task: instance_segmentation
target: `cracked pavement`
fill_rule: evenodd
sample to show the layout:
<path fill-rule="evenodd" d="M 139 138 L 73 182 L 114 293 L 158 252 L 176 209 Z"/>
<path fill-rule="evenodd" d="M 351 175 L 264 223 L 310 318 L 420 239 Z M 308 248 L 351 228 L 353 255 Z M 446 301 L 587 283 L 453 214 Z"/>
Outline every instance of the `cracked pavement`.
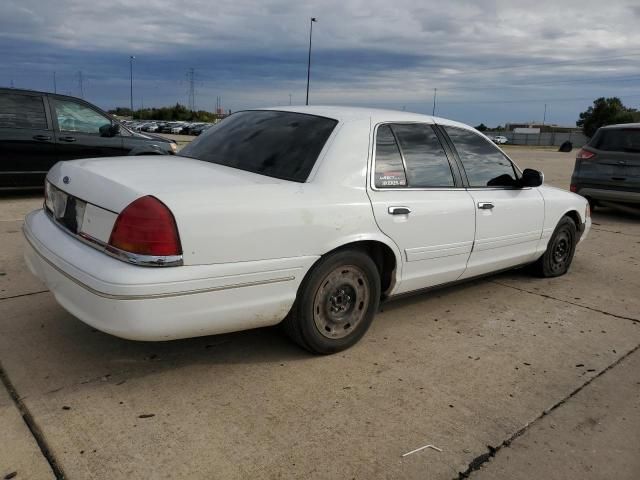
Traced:
<path fill-rule="evenodd" d="M 99 333 L 68 315 L 26 270 L 22 260 L 21 217 L 42 202 L 38 196 L 0 197 L 0 362 L 4 387 L 0 386 L 0 478 L 15 471 L 17 479 L 210 478 L 335 478 L 452 479 L 467 475 L 471 478 L 639 478 L 640 467 L 640 217 L 605 209 L 594 212 L 592 233 L 579 248 L 569 275 L 555 279 L 537 279 L 520 270 L 385 304 L 363 342 L 348 351 L 328 357 L 311 357 L 290 344 L 275 328 L 163 343 L 130 342 Z M 523 167 L 543 169 L 548 183 L 567 188 L 574 155 L 515 147 L 507 152 Z M 443 450 L 425 449 L 402 458 L 404 454 L 429 443 Z"/>

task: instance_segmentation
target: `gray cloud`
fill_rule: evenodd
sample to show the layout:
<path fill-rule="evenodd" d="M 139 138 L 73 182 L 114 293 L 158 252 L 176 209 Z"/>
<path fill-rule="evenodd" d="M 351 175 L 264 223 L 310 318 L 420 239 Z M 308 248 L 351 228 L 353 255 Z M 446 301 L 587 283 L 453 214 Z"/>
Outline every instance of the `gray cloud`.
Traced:
<path fill-rule="evenodd" d="M 202 72 L 199 87 L 202 98 L 213 98 L 222 88 L 235 108 L 288 100 L 288 93 L 294 91 L 297 97 L 304 84 L 309 16 L 320 19 L 314 28 L 313 97 L 316 101 L 359 104 L 372 103 L 419 108 L 429 103 L 434 88 L 438 87 L 443 105 L 474 101 L 587 97 L 606 91 L 632 94 L 634 83 L 589 84 L 584 79 L 640 75 L 636 66 L 638 57 L 619 57 L 640 53 L 629 46 L 640 45 L 640 32 L 636 27 L 640 9 L 634 2 L 603 2 L 599 0 L 510 0 L 447 1 L 389 0 L 317 0 L 306 2 L 291 0 L 163 0 L 91 2 L 84 0 L 4 0 L 0 6 L 0 44 L 24 46 L 21 58 L 15 55 L 0 68 L 0 81 L 6 83 L 8 75 L 32 75 L 47 59 L 27 56 L 27 44 L 46 45 L 49 51 L 67 52 L 68 58 L 56 60 L 68 70 L 85 68 L 90 57 L 94 82 L 106 88 L 95 88 L 104 103 L 121 102 L 105 87 L 126 83 L 126 68 L 117 72 L 116 57 L 138 56 L 141 81 L 148 76 L 149 97 L 160 81 L 177 92 L 172 99 L 184 94 L 185 84 L 178 79 L 190 65 Z M 564 65 L 557 62 L 595 58 L 601 61 Z M 576 114 L 567 108 L 563 122 Z M 476 109 L 468 108 L 469 115 L 476 119 Z"/>

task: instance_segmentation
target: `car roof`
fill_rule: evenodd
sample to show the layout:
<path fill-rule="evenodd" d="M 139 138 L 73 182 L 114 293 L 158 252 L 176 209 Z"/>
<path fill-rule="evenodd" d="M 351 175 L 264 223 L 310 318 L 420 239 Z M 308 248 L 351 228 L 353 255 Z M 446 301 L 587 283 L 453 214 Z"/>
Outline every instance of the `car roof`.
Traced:
<path fill-rule="evenodd" d="M 466 129 L 474 129 L 468 125 L 439 117 L 397 110 L 360 107 L 334 106 L 283 106 L 279 107 L 262 108 L 258 110 L 282 111 L 307 114 L 331 118 L 341 122 L 370 119 L 373 124 L 384 122 L 417 122 L 436 123 L 442 125 L 454 126 Z"/>
<path fill-rule="evenodd" d="M 613 129 L 634 128 L 640 128 L 640 123 L 625 123 L 623 124 L 618 124 L 602 126 L 601 128 L 604 129 Z"/>

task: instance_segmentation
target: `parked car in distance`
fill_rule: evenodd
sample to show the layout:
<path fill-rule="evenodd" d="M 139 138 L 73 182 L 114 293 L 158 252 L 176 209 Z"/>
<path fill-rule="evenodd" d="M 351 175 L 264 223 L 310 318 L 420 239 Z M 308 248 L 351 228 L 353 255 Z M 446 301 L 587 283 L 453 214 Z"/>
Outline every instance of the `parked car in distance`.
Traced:
<path fill-rule="evenodd" d="M 578 151 L 573 173 L 571 179 L 571 190 L 587 198 L 593 208 L 600 204 L 607 202 L 640 206 L 640 123 L 604 126 L 600 128 L 586 145 Z"/>
<path fill-rule="evenodd" d="M 42 187 L 47 171 L 59 161 L 82 158 L 130 155 L 173 154 L 177 151 L 177 145 L 171 140 L 134 132 L 97 107 L 79 98 L 49 93 L 15 89 L 0 88 L 0 190 Z"/>
<path fill-rule="evenodd" d="M 75 316 L 99 330 L 128 339 L 165 340 L 228 332 L 282 323 L 290 338 L 315 354 L 337 352 L 356 343 L 368 330 L 381 300 L 529 264 L 538 275 L 552 278 L 568 272 L 577 244 L 590 230 L 589 206 L 582 196 L 544 185 L 541 172 L 520 169 L 486 137 L 467 125 L 428 116 L 392 111 L 320 106 L 254 110 L 235 113 L 205 132 L 174 157 L 144 157 L 82 160 L 58 163 L 47 175 L 45 208 L 28 214 L 24 224 L 26 265 L 51 289 L 58 302 Z"/>
<path fill-rule="evenodd" d="M 494 143 L 499 144 L 507 144 L 508 142 L 508 141 L 507 137 L 503 136 L 494 136 L 492 140 L 493 140 Z"/>

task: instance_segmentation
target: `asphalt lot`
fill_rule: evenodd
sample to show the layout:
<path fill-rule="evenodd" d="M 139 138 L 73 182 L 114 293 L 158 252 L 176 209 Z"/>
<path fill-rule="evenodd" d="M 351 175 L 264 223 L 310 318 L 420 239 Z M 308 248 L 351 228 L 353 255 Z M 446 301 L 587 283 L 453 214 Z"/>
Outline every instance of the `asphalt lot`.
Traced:
<path fill-rule="evenodd" d="M 23 215 L 43 202 L 37 195 L 0 197 L 0 361 L 4 386 L 0 385 L 0 478 L 15 471 L 17 478 L 119 479 L 200 478 L 454 479 L 471 470 L 471 479 L 640 478 L 640 216 L 605 209 L 594 212 L 591 236 L 580 245 L 570 273 L 558 279 L 537 279 L 520 270 L 386 304 L 362 342 L 346 352 L 326 357 L 312 357 L 291 344 L 275 328 L 163 343 L 128 342 L 93 330 L 66 313 L 23 265 L 21 226 Z M 511 148 L 506 151 L 523 167 L 543 169 L 547 183 L 567 189 L 575 155 L 537 149 Z M 407 456 L 401 455 L 428 444 L 436 446 Z"/>

